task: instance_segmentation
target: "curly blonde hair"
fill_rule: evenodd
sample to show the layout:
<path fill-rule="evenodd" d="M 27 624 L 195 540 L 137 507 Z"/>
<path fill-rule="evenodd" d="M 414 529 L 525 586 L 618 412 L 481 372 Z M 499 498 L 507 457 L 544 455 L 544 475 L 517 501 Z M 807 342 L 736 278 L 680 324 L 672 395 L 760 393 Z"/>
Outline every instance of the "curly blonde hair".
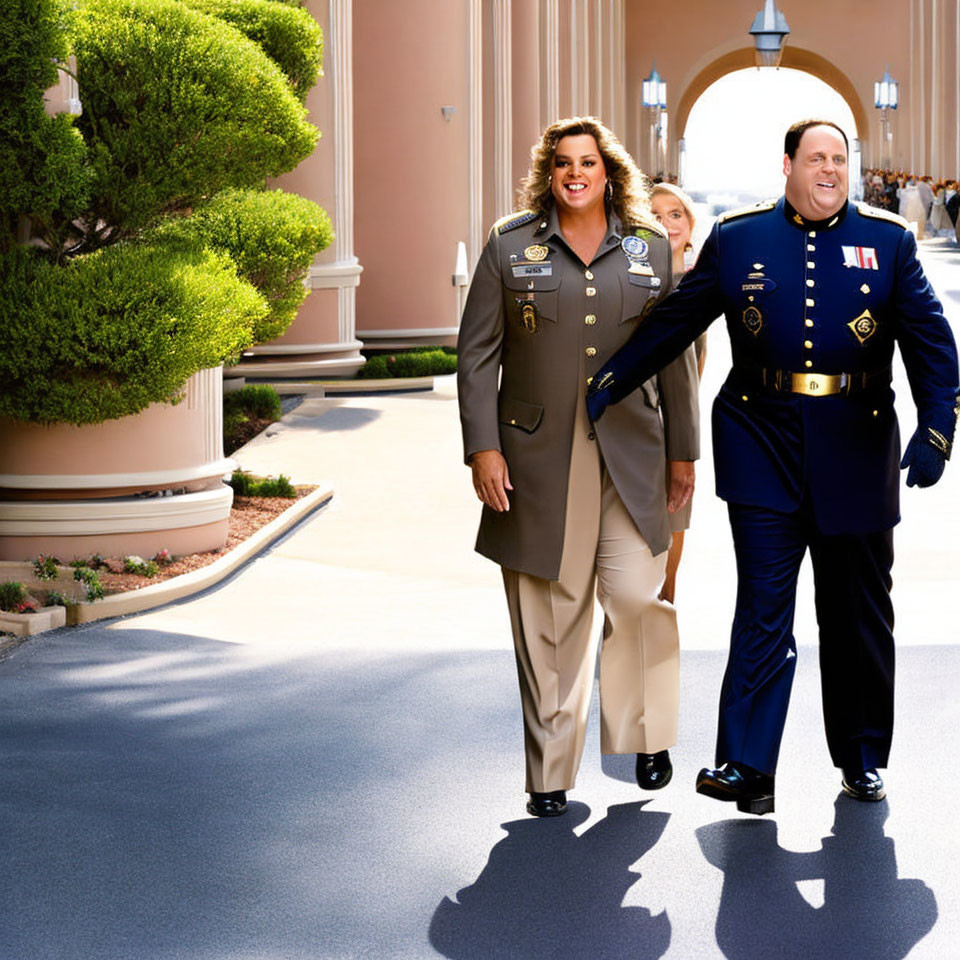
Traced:
<path fill-rule="evenodd" d="M 586 134 L 594 137 L 604 165 L 608 183 L 607 203 L 620 219 L 624 226 L 648 228 L 665 235 L 663 228 L 651 213 L 648 194 L 648 181 L 613 132 L 595 117 L 573 117 L 557 121 L 546 128 L 538 141 L 531 149 L 531 164 L 527 176 L 523 178 L 517 197 L 519 209 L 529 209 L 539 213 L 547 213 L 555 204 L 551 183 L 554 156 L 558 142 L 564 137 Z"/>

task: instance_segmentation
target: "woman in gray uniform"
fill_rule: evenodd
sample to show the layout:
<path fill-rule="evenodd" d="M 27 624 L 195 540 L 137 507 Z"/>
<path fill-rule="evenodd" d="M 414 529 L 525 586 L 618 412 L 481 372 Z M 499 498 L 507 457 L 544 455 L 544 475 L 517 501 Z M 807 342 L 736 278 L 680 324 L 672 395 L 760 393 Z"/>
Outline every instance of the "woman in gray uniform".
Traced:
<path fill-rule="evenodd" d="M 602 752 L 636 754 L 639 786 L 652 790 L 666 785 L 672 773 L 668 750 L 676 741 L 678 696 L 678 639 L 674 610 L 658 597 L 671 535 L 667 512 L 682 509 L 693 491 L 693 462 L 699 455 L 697 372 L 692 349 L 610 412 L 594 430 L 586 417 L 584 393 L 600 363 L 626 341 L 647 312 L 671 289 L 671 254 L 666 235 L 650 213 L 642 175 L 614 135 L 595 118 L 573 118 L 550 125 L 532 151 L 532 166 L 521 191 L 522 210 L 495 223 L 476 269 L 462 321 L 459 343 L 458 384 L 465 453 L 483 509 L 476 549 L 501 565 L 513 630 L 524 718 L 528 812 L 539 817 L 562 814 L 579 767 L 592 682 L 596 638 L 591 628 L 595 590 L 605 615 L 600 675 Z"/>

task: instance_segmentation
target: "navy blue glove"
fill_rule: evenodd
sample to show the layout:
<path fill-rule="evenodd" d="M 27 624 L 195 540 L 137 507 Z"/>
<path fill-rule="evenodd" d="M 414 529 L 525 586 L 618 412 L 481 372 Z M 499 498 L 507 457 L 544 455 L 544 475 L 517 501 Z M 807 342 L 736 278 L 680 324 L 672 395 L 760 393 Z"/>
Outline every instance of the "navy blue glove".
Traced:
<path fill-rule="evenodd" d="M 900 465 L 901 469 L 909 468 L 906 481 L 907 486 L 929 487 L 936 483 L 942 475 L 946 460 L 945 454 L 928 441 L 929 432 L 927 428 L 918 426 L 908 444 Z"/>
<path fill-rule="evenodd" d="M 605 389 L 589 390 L 586 399 L 587 411 L 589 419 L 592 423 L 596 423 L 603 414 L 610 401 L 610 397 L 609 390 Z"/>

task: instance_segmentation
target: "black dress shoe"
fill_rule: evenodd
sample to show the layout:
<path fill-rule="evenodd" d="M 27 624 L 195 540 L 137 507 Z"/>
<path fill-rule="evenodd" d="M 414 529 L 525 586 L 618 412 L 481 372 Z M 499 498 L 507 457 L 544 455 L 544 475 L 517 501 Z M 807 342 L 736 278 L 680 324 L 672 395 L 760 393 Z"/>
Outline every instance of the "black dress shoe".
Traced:
<path fill-rule="evenodd" d="M 728 762 L 716 769 L 702 768 L 697 778 L 696 789 L 698 793 L 723 801 L 736 801 L 738 810 L 759 815 L 774 812 L 774 777 L 737 762 Z"/>
<path fill-rule="evenodd" d="M 884 799 L 886 795 L 885 787 L 882 779 L 874 768 L 861 770 L 844 768 L 843 772 L 842 787 L 844 793 L 853 798 L 862 801 L 879 801 Z"/>
<path fill-rule="evenodd" d="M 640 788 L 646 790 L 656 790 L 665 787 L 672 778 L 673 770 L 668 751 L 663 750 L 654 754 L 638 753 L 636 761 L 636 779 Z"/>
<path fill-rule="evenodd" d="M 531 792 L 526 809 L 532 815 L 538 817 L 552 817 L 559 816 L 565 813 L 567 808 L 565 790 L 548 792 Z"/>

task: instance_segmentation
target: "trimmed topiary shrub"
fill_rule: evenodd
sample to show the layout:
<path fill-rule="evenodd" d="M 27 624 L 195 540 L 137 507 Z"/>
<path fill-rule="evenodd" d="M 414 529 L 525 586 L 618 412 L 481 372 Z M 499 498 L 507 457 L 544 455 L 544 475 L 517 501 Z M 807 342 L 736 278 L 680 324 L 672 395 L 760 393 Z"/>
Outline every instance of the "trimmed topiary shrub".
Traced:
<path fill-rule="evenodd" d="M 46 262 L 30 250 L 18 250 L 0 259 L 0 289 L 18 308 L 9 312 L 0 328 L 0 414 L 24 421 L 87 424 L 137 413 L 156 401 L 175 401 L 186 380 L 197 371 L 232 359 L 250 342 L 252 327 L 266 314 L 266 305 L 253 288 L 236 276 L 234 265 L 226 255 L 184 246 L 146 246 L 123 244 L 74 260 L 62 267 Z"/>
<path fill-rule="evenodd" d="M 246 346 L 278 336 L 291 322 L 306 293 L 302 280 L 311 260 L 333 237 L 325 212 L 303 198 L 263 190 L 265 179 L 290 170 L 312 151 L 319 133 L 307 122 L 300 98 L 319 71 L 321 31 L 303 10 L 265 0 L 195 0 L 218 17 L 176 0 L 29 0 L 13 0 L 0 16 L 0 297 L 6 309 L 0 331 L 0 414 L 24 421 L 89 424 L 137 413 L 156 401 L 176 402 L 188 378 L 198 370 L 234 361 Z M 43 106 L 43 91 L 54 82 L 71 37 L 83 110 L 76 124 L 68 117 L 47 118 Z M 271 48 L 290 78 L 263 51 Z M 225 20 L 237 22 L 255 41 Z"/>
<path fill-rule="evenodd" d="M 190 6 L 223 20 L 232 25 L 250 39 L 260 45 L 266 54 L 284 72 L 301 104 L 320 76 L 322 55 L 322 35 L 319 25 L 307 12 L 299 8 L 270 0 L 185 0 Z"/>
<path fill-rule="evenodd" d="M 288 327 L 308 293 L 303 281 L 316 253 L 328 246 L 334 235 L 326 211 L 303 197 L 281 191 L 224 190 L 188 218 L 171 219 L 158 228 L 156 235 L 164 239 L 197 241 L 213 249 L 227 253 L 235 262 L 240 276 L 255 286 L 266 299 L 269 310 L 254 327 L 253 338 L 258 344 L 273 339 Z"/>
<path fill-rule="evenodd" d="M 254 186 L 293 167 L 313 151 L 318 135 L 279 68 L 252 42 L 230 26 L 174 0 L 87 0 L 78 13 L 74 37 L 83 113 L 77 124 L 92 147 L 94 178 L 91 215 L 86 228 L 88 242 L 97 245 L 105 232 L 128 236 L 164 213 L 190 207 L 227 186 Z"/>

